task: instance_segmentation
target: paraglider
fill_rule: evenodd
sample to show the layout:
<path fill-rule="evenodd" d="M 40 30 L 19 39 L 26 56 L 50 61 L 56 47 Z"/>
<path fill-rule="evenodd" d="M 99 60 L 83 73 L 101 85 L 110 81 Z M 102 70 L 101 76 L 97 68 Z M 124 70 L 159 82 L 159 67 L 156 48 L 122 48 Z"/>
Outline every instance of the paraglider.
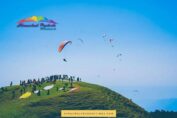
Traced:
<path fill-rule="evenodd" d="M 113 47 L 115 46 L 111 43 L 115 40 L 111 38 L 110 37 L 109 41 L 112 47 Z"/>
<path fill-rule="evenodd" d="M 117 58 L 123 55 L 120 53 L 116 55 Z"/>
<path fill-rule="evenodd" d="M 103 33 L 102 38 L 106 38 L 107 36 L 108 35 L 104 34 Z"/>
<path fill-rule="evenodd" d="M 67 44 L 71 44 L 72 42 L 73 41 L 69 41 L 65 40 L 66 41 L 62 41 L 59 46 L 58 48 L 58 52 L 61 53 L 64 48 Z M 64 62 L 68 62 L 67 61 L 64 57 L 63 60 Z"/>
<path fill-rule="evenodd" d="M 123 55 L 120 53 L 115 56 L 120 60 L 118 61 L 122 61 L 122 59 L 120 57 Z"/>
<path fill-rule="evenodd" d="M 107 39 L 106 40 L 107 36 L 106 34 L 103 34 L 102 37 L 105 42 Z"/>
<path fill-rule="evenodd" d="M 110 38 L 109 41 L 111 44 L 114 39 Z"/>
<path fill-rule="evenodd" d="M 133 92 L 140 92 L 137 90 L 133 90 Z"/>
<path fill-rule="evenodd" d="M 79 38 L 77 39 L 83 44 L 84 43 L 83 39 Z"/>
<path fill-rule="evenodd" d="M 67 61 L 64 57 L 63 60 L 64 62 L 68 62 Z"/>
<path fill-rule="evenodd" d="M 73 42 L 71 41 L 62 41 L 59 46 L 58 51 L 60 53 L 61 53 L 63 49 L 67 44 L 71 44 Z"/>
<path fill-rule="evenodd" d="M 115 40 L 106 34 L 103 34 L 102 37 L 104 40 L 105 41 L 110 43 L 112 48 L 113 47 L 115 46 L 113 44 Z"/>

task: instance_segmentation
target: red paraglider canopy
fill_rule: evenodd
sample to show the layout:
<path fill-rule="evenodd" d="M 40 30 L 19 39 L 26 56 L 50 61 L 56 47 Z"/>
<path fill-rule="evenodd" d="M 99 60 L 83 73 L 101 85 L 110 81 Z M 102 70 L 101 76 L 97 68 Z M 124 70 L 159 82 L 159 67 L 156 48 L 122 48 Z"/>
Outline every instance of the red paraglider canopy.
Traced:
<path fill-rule="evenodd" d="M 72 41 L 62 41 L 60 45 L 59 44 L 58 52 L 61 53 L 61 52 L 66 45 L 70 43 L 71 45 Z"/>

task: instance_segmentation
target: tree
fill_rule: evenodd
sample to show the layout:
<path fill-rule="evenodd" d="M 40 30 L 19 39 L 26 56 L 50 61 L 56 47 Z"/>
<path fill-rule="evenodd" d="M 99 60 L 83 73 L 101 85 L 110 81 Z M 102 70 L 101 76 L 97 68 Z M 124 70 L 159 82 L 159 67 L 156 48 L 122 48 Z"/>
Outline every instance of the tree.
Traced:
<path fill-rule="evenodd" d="M 70 84 L 70 88 L 73 88 L 73 79 L 71 78 Z"/>
<path fill-rule="evenodd" d="M 22 81 L 20 79 L 20 87 L 22 85 Z"/>
<path fill-rule="evenodd" d="M 47 93 L 47 95 L 50 95 L 50 90 L 48 90 Z"/>
<path fill-rule="evenodd" d="M 80 77 L 77 77 L 77 81 L 78 83 L 80 79 L 78 78 Z"/>
<path fill-rule="evenodd" d="M 58 85 L 56 88 L 56 91 L 60 90 L 59 89 Z"/>
<path fill-rule="evenodd" d="M 153 111 L 155 112 L 150 112 L 151 117 L 154 118 L 177 118 L 177 112 L 172 111 L 158 110 Z"/>
<path fill-rule="evenodd" d="M 56 78 L 54 78 L 53 83 L 56 84 Z"/>
<path fill-rule="evenodd" d="M 4 87 L 1 87 L 1 90 L 4 91 Z"/>
<path fill-rule="evenodd" d="M 4 92 L 4 88 L 2 87 L 1 86 L 1 91 L 0 92 L 3 93 Z"/>
<path fill-rule="evenodd" d="M 13 84 L 13 82 L 11 80 L 10 86 L 14 85 Z"/>

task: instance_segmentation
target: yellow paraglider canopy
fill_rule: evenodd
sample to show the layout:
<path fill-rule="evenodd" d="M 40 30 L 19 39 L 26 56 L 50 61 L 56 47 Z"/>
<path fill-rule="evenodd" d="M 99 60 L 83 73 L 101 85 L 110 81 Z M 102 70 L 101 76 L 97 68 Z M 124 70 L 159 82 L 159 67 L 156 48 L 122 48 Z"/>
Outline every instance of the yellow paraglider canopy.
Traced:
<path fill-rule="evenodd" d="M 19 97 L 21 98 L 19 99 L 25 99 L 31 96 L 31 92 L 27 92 L 25 93 Z"/>

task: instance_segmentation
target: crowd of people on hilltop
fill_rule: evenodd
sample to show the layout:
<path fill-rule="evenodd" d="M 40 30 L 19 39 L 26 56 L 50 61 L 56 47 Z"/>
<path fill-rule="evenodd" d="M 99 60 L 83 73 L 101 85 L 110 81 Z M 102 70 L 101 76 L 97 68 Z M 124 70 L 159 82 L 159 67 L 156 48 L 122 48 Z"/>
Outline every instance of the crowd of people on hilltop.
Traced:
<path fill-rule="evenodd" d="M 34 93 L 35 93 L 35 92 L 37 89 L 38 86 L 40 88 L 43 83 L 49 83 L 56 84 L 57 79 L 58 80 L 63 82 L 64 81 L 69 81 L 70 85 L 70 88 L 74 87 L 73 86 L 73 82 L 76 81 L 78 82 L 81 81 L 81 78 L 77 77 L 76 79 L 75 76 L 61 75 L 53 75 L 51 76 L 39 79 L 29 79 L 25 81 L 26 80 L 21 81 L 23 80 L 20 80 L 20 85 L 19 83 L 21 90 L 20 88 L 20 93 L 21 95 L 26 92 L 27 87 L 30 87 L 28 86 L 32 87 L 31 92 Z M 0 92 L 4 92 L 7 91 L 7 87 L 1 87 Z M 12 92 L 12 98 L 15 98 L 16 91 L 14 89 Z M 40 96 L 41 91 L 39 90 L 38 89 L 37 95 Z M 65 90 L 66 86 L 66 84 L 64 84 L 63 88 L 62 86 L 63 90 Z M 13 86 L 13 82 L 11 80 L 10 86 Z M 50 93 L 49 89 L 47 92 L 47 95 L 51 94 Z M 58 86 L 57 89 L 59 89 Z"/>
<path fill-rule="evenodd" d="M 68 80 L 70 82 L 77 81 L 81 81 L 81 78 L 77 77 L 75 80 L 75 76 L 70 76 L 70 77 L 67 75 L 62 75 L 64 76 L 60 75 L 52 75 L 52 76 L 39 79 L 35 80 L 37 79 L 28 79 L 26 82 L 25 80 L 23 81 L 20 80 L 20 86 L 26 87 L 27 86 L 33 84 L 40 86 L 42 84 L 46 82 L 53 82 L 55 84 L 57 80 L 62 80 L 60 81 Z M 12 84 L 11 85 L 12 87 Z"/>

